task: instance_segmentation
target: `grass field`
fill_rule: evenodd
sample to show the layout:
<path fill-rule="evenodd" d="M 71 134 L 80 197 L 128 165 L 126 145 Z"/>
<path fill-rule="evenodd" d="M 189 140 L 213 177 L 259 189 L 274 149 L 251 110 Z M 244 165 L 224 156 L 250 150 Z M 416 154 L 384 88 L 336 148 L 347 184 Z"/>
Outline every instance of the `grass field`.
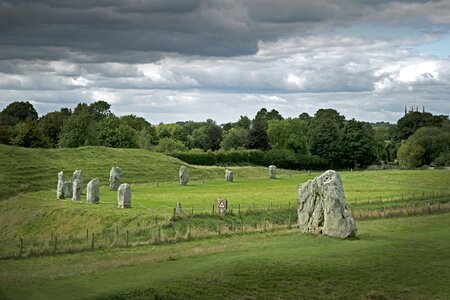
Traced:
<path fill-rule="evenodd" d="M 0 260 L 0 284 L 3 297 L 14 299 L 81 299 L 102 297 L 109 299 L 181 299 L 185 298 L 202 299 L 331 299 L 450 299 L 450 255 L 450 214 L 438 215 L 365 221 L 358 222 L 359 240 L 343 240 L 299 234 L 296 229 L 147 247 L 139 247 L 15 260 Z"/>
<path fill-rule="evenodd" d="M 189 166 L 191 180 L 187 186 L 178 185 L 178 170 L 183 161 L 145 150 L 131 150 L 90 147 L 75 149 L 26 149 L 0 145 L 0 178 L 2 185 L 0 196 L 0 251 L 17 255 L 19 238 L 26 240 L 24 259 L 0 259 L 0 297 L 17 299 L 110 297 L 114 299 L 201 298 L 228 298 L 257 299 L 261 298 L 324 299 L 328 298 L 407 299 L 450 298 L 449 289 L 444 283 L 449 281 L 450 217 L 448 205 L 450 189 L 450 172 L 446 170 L 399 170 L 340 172 L 349 206 L 356 211 L 359 240 L 340 240 L 299 234 L 295 227 L 286 226 L 286 220 L 294 222 L 298 184 L 321 174 L 317 172 L 278 170 L 278 180 L 269 180 L 266 167 L 231 167 L 236 181 L 230 184 L 224 180 L 224 167 Z M 91 177 L 99 177 L 102 184 L 100 205 L 86 205 L 84 196 L 80 202 L 56 200 L 56 172 L 64 170 L 69 180 L 74 169 L 83 169 L 86 184 Z M 132 184 L 133 197 L 131 209 L 117 209 L 117 194 L 107 188 L 110 166 L 121 166 L 124 173 L 124 181 Z M 229 199 L 229 210 L 235 211 L 226 220 L 210 213 L 220 197 Z M 392 208 L 389 216 L 423 214 L 430 213 L 434 211 L 442 214 L 362 221 L 362 218 L 381 218 L 380 209 Z M 106 236 L 103 246 L 89 252 L 89 237 L 94 231 L 97 237 Z M 185 215 L 171 219 L 176 202 L 182 203 Z M 166 239 L 169 233 L 173 237 L 161 244 L 152 243 L 158 229 Z M 56 237 L 59 242 L 57 255 L 49 255 Z M 124 236 L 129 230 L 131 247 L 124 248 Z M 68 255 L 79 244 L 82 251 Z M 191 229 L 194 239 L 185 240 Z M 75 241 L 75 247 L 63 241 Z M 195 234 L 206 237 L 196 240 Z M 437 279 L 429 274 L 439 274 Z M 236 214 L 239 207 L 243 214 Z"/>

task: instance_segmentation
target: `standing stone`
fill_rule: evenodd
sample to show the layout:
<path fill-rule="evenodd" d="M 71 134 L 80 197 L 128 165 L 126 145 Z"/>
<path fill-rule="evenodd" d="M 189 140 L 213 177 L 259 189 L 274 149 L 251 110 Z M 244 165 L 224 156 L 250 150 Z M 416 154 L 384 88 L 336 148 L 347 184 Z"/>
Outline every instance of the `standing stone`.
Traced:
<path fill-rule="evenodd" d="M 183 165 L 182 165 L 179 170 L 179 174 L 180 182 L 181 185 L 186 185 L 188 183 L 189 179 L 188 169 Z"/>
<path fill-rule="evenodd" d="M 269 178 L 272 179 L 276 179 L 276 166 L 274 165 L 270 165 L 269 168 Z"/>
<path fill-rule="evenodd" d="M 89 203 L 98 204 L 100 200 L 99 187 L 100 189 L 100 182 L 98 178 L 93 178 L 87 185 L 87 192 L 86 203 Z"/>
<path fill-rule="evenodd" d="M 225 170 L 225 177 L 226 181 L 231 182 L 233 182 L 233 172 L 230 170 Z"/>
<path fill-rule="evenodd" d="M 79 201 L 81 198 L 82 184 L 82 180 L 81 182 L 80 178 L 76 178 L 73 180 L 72 191 L 73 191 L 72 198 L 73 201 Z"/>
<path fill-rule="evenodd" d="M 72 181 L 64 181 L 63 194 L 64 192 L 64 198 L 68 198 L 72 197 L 73 192 L 72 185 Z"/>
<path fill-rule="evenodd" d="M 345 196 L 340 175 L 336 171 L 328 170 L 320 176 L 308 181 L 300 186 L 298 190 L 299 199 L 298 216 L 298 224 L 302 232 L 317 234 L 323 234 L 335 237 L 344 238 L 355 236 L 357 231 L 355 220 L 346 204 Z"/>
<path fill-rule="evenodd" d="M 120 185 L 117 190 L 118 208 L 131 208 L 131 202 L 132 198 L 131 191 L 131 185 L 127 184 L 128 183 L 124 183 Z"/>
<path fill-rule="evenodd" d="M 58 174 L 57 192 L 57 199 L 64 199 L 64 175 L 63 171 L 60 171 Z"/>
<path fill-rule="evenodd" d="M 112 190 L 117 190 L 121 183 L 122 170 L 118 167 L 112 167 L 110 171 L 109 181 L 110 181 L 109 189 Z"/>
<path fill-rule="evenodd" d="M 80 181 L 80 195 L 82 194 L 82 190 L 83 178 L 82 171 L 80 170 L 75 170 L 72 177 L 72 182 L 75 182 L 76 179 L 79 179 Z"/>

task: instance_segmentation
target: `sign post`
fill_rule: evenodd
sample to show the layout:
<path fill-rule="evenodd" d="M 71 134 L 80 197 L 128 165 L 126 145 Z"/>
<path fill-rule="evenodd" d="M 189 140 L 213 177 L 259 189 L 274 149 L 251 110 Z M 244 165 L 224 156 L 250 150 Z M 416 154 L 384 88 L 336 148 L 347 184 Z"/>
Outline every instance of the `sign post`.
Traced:
<path fill-rule="evenodd" d="M 227 206 L 227 202 L 229 202 L 225 199 L 218 199 L 218 210 L 219 214 L 224 215 L 226 214 Z"/>

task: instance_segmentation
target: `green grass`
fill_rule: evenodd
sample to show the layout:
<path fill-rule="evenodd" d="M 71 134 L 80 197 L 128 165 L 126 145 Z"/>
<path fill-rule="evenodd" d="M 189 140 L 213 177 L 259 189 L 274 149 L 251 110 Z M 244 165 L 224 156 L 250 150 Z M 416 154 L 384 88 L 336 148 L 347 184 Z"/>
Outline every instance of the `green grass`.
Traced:
<path fill-rule="evenodd" d="M 73 299 L 90 298 L 123 299 L 183 298 L 206 299 L 328 299 L 332 298 L 351 299 L 450 299 L 450 258 L 448 250 L 450 246 L 450 213 L 430 216 L 364 221 L 358 222 L 359 240 L 343 240 L 299 234 L 296 229 L 288 230 L 148 247 L 148 246 L 64 255 L 47 256 L 15 260 L 0 260 L 0 287 L 3 297 L 14 299 Z"/>
<path fill-rule="evenodd" d="M 66 180 L 71 180 L 73 172 L 77 169 L 83 170 L 84 184 L 94 177 L 98 177 L 102 185 L 107 186 L 111 167 L 118 166 L 123 169 L 123 182 L 136 183 L 172 182 L 178 180 L 178 171 L 181 164 L 186 164 L 177 159 L 158 153 L 140 149 L 116 149 L 104 147 L 90 147 L 55 149 L 35 149 L 9 146 L 0 144 L 0 181 L 2 185 L 0 192 L 0 201 L 21 193 L 33 191 L 55 189 L 57 180 L 57 173 L 63 169 Z M 189 166 L 191 180 L 199 181 L 203 178 L 224 178 L 224 168 L 214 167 L 201 167 Z M 267 175 L 267 170 L 263 168 L 241 168 L 241 173 L 248 177 L 259 177 Z"/>

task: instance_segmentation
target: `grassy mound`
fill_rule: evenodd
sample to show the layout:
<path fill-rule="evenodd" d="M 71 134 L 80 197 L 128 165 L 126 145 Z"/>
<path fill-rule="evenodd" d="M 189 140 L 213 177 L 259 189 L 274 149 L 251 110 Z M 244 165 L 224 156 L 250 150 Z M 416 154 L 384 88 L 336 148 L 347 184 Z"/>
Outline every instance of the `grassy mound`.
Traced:
<path fill-rule="evenodd" d="M 138 183 L 177 181 L 179 166 L 184 163 L 177 159 L 162 154 L 140 149 L 116 149 L 104 147 L 90 147 L 55 149 L 37 149 L 14 147 L 0 144 L 0 181 L 2 185 L 0 192 L 0 201 L 18 194 L 33 191 L 56 189 L 57 173 L 63 169 L 66 180 L 71 180 L 73 171 L 80 168 L 83 172 L 85 184 L 94 177 L 98 177 L 102 185 L 108 185 L 109 171 L 112 166 L 120 166 L 123 171 L 123 182 Z M 194 167 L 190 166 L 190 175 L 193 181 L 203 178 L 222 178 L 224 174 L 223 168 L 209 167 Z M 261 176 L 266 174 L 265 168 L 242 168 L 246 176 Z"/>

